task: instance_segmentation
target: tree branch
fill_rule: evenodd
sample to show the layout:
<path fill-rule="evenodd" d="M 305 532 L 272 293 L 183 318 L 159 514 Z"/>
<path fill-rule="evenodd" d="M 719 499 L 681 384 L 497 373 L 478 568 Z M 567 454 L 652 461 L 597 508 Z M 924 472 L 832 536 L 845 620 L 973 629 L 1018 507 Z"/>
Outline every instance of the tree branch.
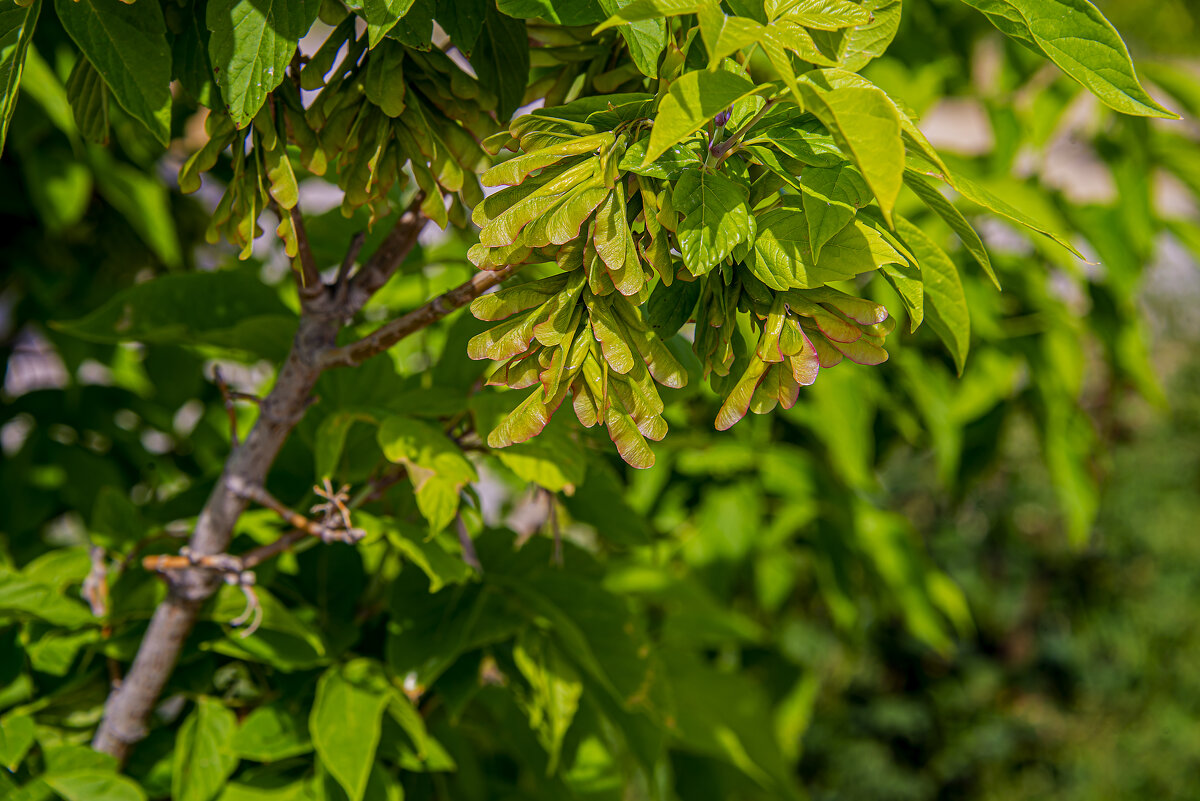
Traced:
<path fill-rule="evenodd" d="M 187 547 L 198 558 L 226 552 L 236 522 L 248 503 L 234 491 L 230 483 L 261 487 L 281 447 L 310 404 L 313 389 L 325 365 L 322 355 L 333 347 L 347 310 L 326 292 L 317 275 L 312 295 L 304 303 L 294 341 L 271 391 L 261 402 L 259 418 L 240 446 L 230 452 L 221 475 L 200 514 Z M 153 711 L 203 603 L 218 589 L 222 578 L 211 570 L 188 569 L 168 574 L 168 595 L 156 610 L 127 676 L 108 696 L 102 721 L 93 740 L 93 747 L 124 762 L 134 744 L 146 735 Z M 391 276 L 413 247 L 426 219 L 412 208 L 402 216 L 388 238 L 369 261 L 371 280 L 363 279 L 351 297 L 354 312 Z M 301 246 L 300 257 L 302 269 L 316 270 L 302 225 L 296 227 Z"/>
<path fill-rule="evenodd" d="M 409 207 L 398 219 L 392 230 L 360 270 L 348 280 L 344 298 L 345 314 L 347 318 L 358 312 L 366 303 L 391 277 L 415 245 L 419 234 L 427 218 L 420 212 L 420 205 L 425 195 L 419 191 L 411 202 Z"/>
<path fill-rule="evenodd" d="M 320 365 L 325 369 L 342 366 L 356 366 L 373 356 L 383 352 L 411 334 L 428 326 L 460 307 L 469 303 L 516 272 L 521 265 L 513 265 L 497 271 L 485 271 L 477 273 L 461 285 L 435 298 L 419 308 L 385 324 L 361 340 L 342 347 L 331 349 L 322 354 Z"/>

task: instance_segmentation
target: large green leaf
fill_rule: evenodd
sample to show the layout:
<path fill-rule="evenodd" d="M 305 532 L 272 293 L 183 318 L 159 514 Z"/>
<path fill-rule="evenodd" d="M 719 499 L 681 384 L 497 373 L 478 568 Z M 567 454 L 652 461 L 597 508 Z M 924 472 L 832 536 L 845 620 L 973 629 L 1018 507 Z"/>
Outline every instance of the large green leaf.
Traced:
<path fill-rule="evenodd" d="M 529 41 L 524 22 L 500 13 L 489 4 L 482 33 L 478 39 L 471 61 L 482 86 L 494 93 L 497 99 L 497 117 L 502 122 L 506 122 L 521 104 L 529 77 L 530 59 Z"/>
<path fill-rule="evenodd" d="M 131 227 L 166 267 L 181 268 L 183 259 L 168 189 L 158 177 L 112 158 L 105 149 L 91 147 L 90 154 L 92 167 L 96 178 L 96 188 L 105 199 L 122 214 Z"/>
<path fill-rule="evenodd" d="M 347 3 L 348 7 L 358 12 L 366 22 L 367 28 L 369 47 L 374 48 L 408 11 L 412 7 L 414 0 L 355 0 Z"/>
<path fill-rule="evenodd" d="M 608 28 L 641 21 L 695 13 L 708 6 L 716 5 L 714 0 L 634 0 L 623 6 L 594 30 L 594 35 Z"/>
<path fill-rule="evenodd" d="M 668 149 L 700 130 L 708 121 L 740 100 L 759 90 L 749 79 L 725 70 L 710 71 L 700 70 L 684 74 L 672 84 L 669 92 L 660 104 L 642 166 L 647 166 Z"/>
<path fill-rule="evenodd" d="M 15 772 L 18 766 L 34 743 L 35 739 L 35 724 L 33 718 L 25 714 L 13 712 L 0 719 L 0 765 L 11 771 Z"/>
<path fill-rule="evenodd" d="M 961 212 L 945 197 L 916 171 L 910 169 L 905 172 L 905 182 L 926 205 L 945 221 L 982 268 L 997 289 L 1001 289 L 1000 283 L 991 264 L 989 255 L 980 237 Z"/>
<path fill-rule="evenodd" d="M 873 228 L 857 221 L 848 225 L 830 239 L 822 249 L 820 258 L 814 264 L 810 254 L 809 227 L 804 213 L 800 209 L 784 207 L 768 211 L 759 218 L 759 233 L 754 245 L 754 257 L 750 266 L 755 275 L 773 289 L 812 288 L 874 270 L 885 264 L 904 262 L 903 257 Z"/>
<path fill-rule="evenodd" d="M 238 759 L 232 747 L 232 739 L 237 727 L 236 716 L 220 700 L 202 696 L 197 701 L 195 708 L 180 728 L 174 751 L 172 783 L 172 800 L 177 801 L 210 801 L 215 798 L 238 764 Z"/>
<path fill-rule="evenodd" d="M 230 743 L 230 747 L 238 757 L 261 762 L 272 762 L 311 752 L 313 748 L 304 718 L 293 709 L 285 706 L 285 700 L 257 708 L 242 721 Z"/>
<path fill-rule="evenodd" d="M 739 243 L 753 242 L 755 234 L 755 220 L 749 210 L 747 188 L 715 172 L 692 170 L 685 173 L 675 186 L 672 201 L 676 210 L 686 216 L 678 223 L 677 232 L 685 265 L 695 276 L 703 275 L 729 256 Z"/>
<path fill-rule="evenodd" d="M 432 532 L 437 532 L 454 520 L 459 508 L 459 497 L 464 487 L 477 479 L 474 468 L 455 444 L 436 426 L 409 417 L 394 416 L 384 420 L 379 429 L 377 438 L 386 459 L 406 465 L 415 492 L 418 508 L 428 521 Z"/>
<path fill-rule="evenodd" d="M 640 71 L 648 77 L 656 78 L 658 74 L 658 61 L 666 46 L 667 30 L 665 20 L 653 18 L 633 22 L 620 26 L 619 31 L 625 41 L 631 58 Z M 606 14 L 615 14 L 635 0 L 598 0 Z"/>
<path fill-rule="evenodd" d="M 701 292 L 701 283 L 696 281 L 677 281 L 670 286 L 661 283 L 655 288 L 647 302 L 647 321 L 658 336 L 664 339 L 671 337 L 690 319 L 695 308 Z"/>
<path fill-rule="evenodd" d="M 47 774 L 42 779 L 54 792 L 66 801 L 146 801 L 146 792 L 132 779 L 112 772 L 95 769 L 80 769 L 82 770 Z"/>
<path fill-rule="evenodd" d="M 238 129 L 247 126 L 263 104 L 268 94 L 280 85 L 299 42 L 314 22 L 320 5 L 319 0 L 211 0 L 207 8 L 206 23 L 210 32 L 209 55 L 225 107 Z"/>
<path fill-rule="evenodd" d="M 555 644 L 546 636 L 527 634 L 519 638 L 513 650 L 513 658 L 519 670 L 530 686 L 531 691 L 525 704 L 531 727 L 538 732 L 539 738 L 550 755 L 547 772 L 553 772 L 557 767 L 564 738 L 575 716 L 584 687 L 578 672 Z"/>
<path fill-rule="evenodd" d="M 807 106 L 829 129 L 840 146 L 855 162 L 868 186 L 874 194 L 885 217 L 890 221 L 893 207 L 902 187 L 905 159 L 900 117 L 893 103 L 882 90 L 851 73 L 833 69 L 812 71 L 799 77 L 798 84 Z"/>
<path fill-rule="evenodd" d="M 1124 42 L 1111 24 L 1089 0 L 962 0 L 986 15 L 998 29 L 1035 51 L 1043 54 L 1109 106 L 1124 113 L 1142 116 L 1176 118 L 1176 114 L 1162 107 L 1141 86 Z"/>
<path fill-rule="evenodd" d="M 143 123 L 155 138 L 164 146 L 169 143 L 171 99 L 170 89 L 171 55 L 166 38 L 166 27 L 158 3 L 124 3 L 119 0 L 55 0 L 55 10 L 64 28 L 101 75 L 117 101 L 131 116 Z"/>
<path fill-rule="evenodd" d="M 871 15 L 863 6 L 850 0 L 768 0 L 765 5 L 768 16 L 775 17 L 785 15 L 807 28 L 822 30 L 834 30 L 868 24 L 871 20 Z"/>
<path fill-rule="evenodd" d="M 497 8 L 505 14 L 520 19 L 541 19 L 554 24 L 570 26 L 592 25 L 605 19 L 605 12 L 597 0 L 497 0 Z"/>
<path fill-rule="evenodd" d="M 960 375 L 964 367 L 970 343 L 970 324 L 968 308 L 960 276 L 952 259 L 918 227 L 902 217 L 896 217 L 896 229 L 917 258 L 924 287 L 925 305 L 925 318 L 950 351 Z"/>
<path fill-rule="evenodd" d="M 717 5 L 703 7 L 699 13 L 700 28 L 709 56 L 709 68 L 715 69 L 723 58 L 758 42 L 764 36 L 764 27 L 755 20 L 743 17 L 726 15 Z"/>
<path fill-rule="evenodd" d="M 211 346 L 249 352 L 274 360 L 286 354 L 295 326 L 295 318 L 270 288 L 247 271 L 219 271 L 169 275 L 135 285 L 114 295 L 105 305 L 81 319 L 52 324 L 59 330 L 86 340 L 109 343 L 135 341 L 150 343 Z"/>
<path fill-rule="evenodd" d="M 813 261 L 818 263 L 821 250 L 825 243 L 844 228 L 854 217 L 857 211 L 869 201 L 870 195 L 860 176 L 847 163 L 830 168 L 806 167 L 799 177 L 803 207 L 808 224 Z"/>
<path fill-rule="evenodd" d="M 76 628 L 95 621 L 90 611 L 81 601 L 64 597 L 54 585 L 37 581 L 13 572 L 0 572 L 0 618 L 28 619 L 33 618 L 43 620 L 56 626 Z"/>
<path fill-rule="evenodd" d="M 392 693 L 377 663 L 367 659 L 358 659 L 348 663 L 331 667 L 318 681 L 316 696 L 309 720 L 310 736 L 322 764 L 345 791 L 351 801 L 363 800 L 380 737 L 383 712 L 392 699 Z"/>
<path fill-rule="evenodd" d="M 1065 235 L 1002 199 L 982 185 L 955 171 L 951 171 L 946 165 L 941 164 L 942 172 L 926 171 L 921 173 L 945 181 L 965 199 L 1032 231 L 1039 233 L 1053 240 L 1076 256 L 1082 259 L 1082 255 L 1067 239 Z"/>
<path fill-rule="evenodd" d="M 902 11 L 902 0 L 864 0 L 860 7 L 870 15 L 870 22 L 847 29 L 842 32 L 841 65 L 845 70 L 859 71 L 874 59 L 883 55 L 894 38 L 899 28 Z"/>
<path fill-rule="evenodd" d="M 27 6 L 6 3 L 0 10 L 0 154 L 3 150 L 10 119 L 16 104 L 26 54 L 34 32 L 41 5 L 41 0 L 35 0 Z"/>
<path fill-rule="evenodd" d="M 456 47 L 468 56 L 472 53 L 482 31 L 488 7 L 493 4 L 488 0 L 437 0 L 435 15 L 436 19 Z"/>

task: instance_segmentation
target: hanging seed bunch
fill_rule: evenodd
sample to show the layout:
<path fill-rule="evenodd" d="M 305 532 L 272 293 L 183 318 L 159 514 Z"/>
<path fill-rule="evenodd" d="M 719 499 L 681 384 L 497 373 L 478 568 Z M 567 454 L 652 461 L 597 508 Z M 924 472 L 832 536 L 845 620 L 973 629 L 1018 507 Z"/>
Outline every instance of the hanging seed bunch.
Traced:
<path fill-rule="evenodd" d="M 211 222 L 207 237 L 213 242 L 222 237 L 241 247 L 241 258 L 249 257 L 254 239 L 263 234 L 257 219 L 271 202 L 286 212 L 297 204 L 296 166 L 313 175 L 326 176 L 345 192 L 341 210 L 348 216 L 363 205 L 369 209 L 371 223 L 391 213 L 411 174 L 424 195 L 421 210 L 439 225 L 466 225 L 468 211 L 484 198 L 477 176 L 489 163 L 478 141 L 495 130 L 496 98 L 442 51 L 435 49 L 419 50 L 385 37 L 368 51 L 368 37 L 355 35 L 355 16 L 344 18 L 292 81 L 285 80 L 245 129 L 238 130 L 228 115 L 214 110 L 205 121 L 209 141 L 184 164 L 179 180 L 183 192 L 198 190 L 202 173 L 211 170 L 228 148 L 231 155 L 232 178 Z M 289 256 L 296 256 L 296 238 L 288 215 L 282 213 L 278 231 Z M 317 92 L 305 107 L 299 90 Z"/>
<path fill-rule="evenodd" d="M 471 307 L 478 319 L 503 322 L 470 341 L 469 356 L 500 362 L 489 383 L 533 391 L 489 436 L 489 446 L 501 447 L 536 437 L 568 396 L 582 426 L 604 426 L 624 460 L 642 468 L 654 462 L 647 440 L 661 440 L 667 430 L 659 387 L 681 388 L 689 375 L 664 339 L 694 320 L 693 349 L 713 387 L 724 399 L 715 424 L 725 430 L 751 411 L 764 414 L 779 405 L 789 409 L 821 370 L 846 358 L 869 365 L 885 361 L 884 339 L 894 325 L 884 307 L 828 286 L 891 263 L 908 264 L 877 211 L 859 216 L 872 197 L 862 178 L 816 119 L 793 110 L 772 113 L 764 99 L 753 96 L 741 100 L 704 130 L 648 160 L 655 98 L 644 93 L 584 99 L 525 115 L 483 143 L 493 155 L 507 148 L 516 154 L 483 174 L 484 186 L 502 187 L 473 210 L 481 241 L 468 254 L 477 267 L 494 270 L 513 264 L 554 262 L 564 272 L 481 297 Z M 664 328 L 654 317 L 656 308 L 670 307 L 677 319 Z M 751 126 L 722 153 L 740 124 Z"/>

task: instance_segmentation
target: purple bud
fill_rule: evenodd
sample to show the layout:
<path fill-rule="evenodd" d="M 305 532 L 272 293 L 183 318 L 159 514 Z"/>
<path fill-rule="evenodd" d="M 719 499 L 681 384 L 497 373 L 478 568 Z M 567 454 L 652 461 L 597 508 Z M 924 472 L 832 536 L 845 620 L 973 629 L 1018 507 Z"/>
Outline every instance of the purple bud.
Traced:
<path fill-rule="evenodd" d="M 731 107 L 717 114 L 714 119 L 715 122 L 718 127 L 722 127 L 729 121 L 731 114 Z"/>

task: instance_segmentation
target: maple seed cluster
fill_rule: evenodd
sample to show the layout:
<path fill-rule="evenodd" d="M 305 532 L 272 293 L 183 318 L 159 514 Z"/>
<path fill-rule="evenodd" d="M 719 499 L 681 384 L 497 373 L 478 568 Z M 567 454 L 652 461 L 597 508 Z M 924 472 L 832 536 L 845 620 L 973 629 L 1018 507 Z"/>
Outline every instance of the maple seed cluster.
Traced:
<path fill-rule="evenodd" d="M 688 321 L 696 322 L 692 348 L 713 388 L 724 398 L 715 425 L 726 430 L 750 411 L 761 414 L 796 403 L 800 387 L 813 383 L 820 368 L 834 366 L 844 357 L 874 365 L 888 358 L 882 342 L 894 325 L 884 307 L 823 285 L 877 268 L 881 259 L 904 260 L 871 227 L 853 225 L 854 207 L 848 204 L 838 227 L 824 226 L 814 259 L 811 241 L 783 253 L 778 241 L 807 226 L 804 205 L 777 180 L 753 180 L 768 174 L 747 150 L 732 150 L 718 170 L 703 163 L 710 147 L 699 138 L 676 147 L 645 166 L 652 98 L 646 94 L 582 100 L 522 116 L 483 144 L 494 155 L 506 148 L 517 154 L 483 173 L 482 184 L 503 188 L 483 200 L 472 213 L 481 235 L 468 256 L 480 269 L 495 270 L 518 264 L 554 264 L 560 271 L 477 298 L 470 307 L 477 319 L 503 322 L 470 340 L 470 358 L 499 361 L 488 383 L 531 392 L 489 435 L 488 445 L 497 449 L 538 436 L 568 396 L 581 425 L 604 426 L 625 462 L 637 467 L 651 467 L 655 458 L 646 440 L 660 441 L 668 431 L 659 387 L 682 389 L 689 379 L 672 336 Z M 830 148 L 804 164 L 784 154 L 791 183 L 804 170 L 852 169 Z M 739 109 L 741 122 L 763 110 L 764 101 L 752 97 Z M 844 181 L 864 204 L 869 192 L 850 173 Z M 759 272 L 783 259 L 797 263 L 760 279 Z M 777 115 L 767 125 L 793 122 Z M 767 252 L 756 255 L 756 240 Z"/>

